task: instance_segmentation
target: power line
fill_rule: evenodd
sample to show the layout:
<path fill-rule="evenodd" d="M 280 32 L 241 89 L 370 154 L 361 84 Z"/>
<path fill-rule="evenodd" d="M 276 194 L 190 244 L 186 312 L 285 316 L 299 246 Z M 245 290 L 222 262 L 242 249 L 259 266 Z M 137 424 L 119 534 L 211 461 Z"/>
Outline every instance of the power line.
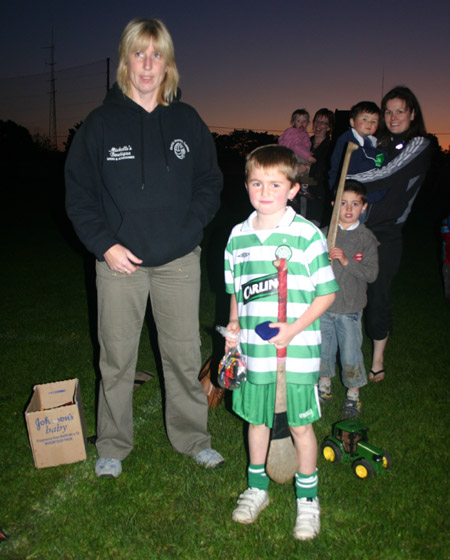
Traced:
<path fill-rule="evenodd" d="M 55 76 L 55 65 L 54 54 L 55 48 L 53 36 L 53 28 L 52 31 L 51 44 L 49 48 L 50 50 L 50 96 L 49 119 L 49 138 L 50 144 L 53 148 L 57 149 L 57 134 L 56 111 L 56 99 Z"/>
<path fill-rule="evenodd" d="M 51 56 L 50 67 L 50 92 L 48 87 L 49 75 L 44 73 L 25 76 L 18 76 L 0 79 L 0 120 L 12 120 L 27 128 L 35 127 L 35 132 L 41 133 L 47 127 L 45 122 L 47 115 L 49 140 L 60 139 L 64 134 L 58 134 L 56 128 L 65 130 L 66 124 L 70 120 L 74 123 L 84 120 L 87 115 L 91 110 L 100 105 L 109 84 L 109 61 L 104 59 L 94 62 L 60 69 L 56 69 L 55 58 L 55 47 L 52 34 L 52 42 L 49 48 Z M 278 135 L 283 131 L 279 129 L 253 128 L 249 127 L 218 125 L 213 124 L 208 126 L 211 131 L 220 134 L 227 134 L 236 131 L 250 130 L 259 133 L 264 133 Z M 443 147 L 447 142 L 446 136 L 450 135 L 450 131 L 430 132 L 440 138 L 440 143 Z M 55 113 L 58 112 L 58 120 Z"/>

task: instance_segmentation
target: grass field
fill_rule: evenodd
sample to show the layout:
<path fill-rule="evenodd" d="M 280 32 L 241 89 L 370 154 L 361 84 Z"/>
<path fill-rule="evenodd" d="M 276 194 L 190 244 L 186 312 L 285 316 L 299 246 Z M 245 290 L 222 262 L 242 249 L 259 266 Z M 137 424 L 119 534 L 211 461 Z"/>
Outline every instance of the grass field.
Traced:
<path fill-rule="evenodd" d="M 270 484 L 271 503 L 255 524 L 245 527 L 230 520 L 238 494 L 245 489 L 247 457 L 244 445 L 245 426 L 230 411 L 229 394 L 224 404 L 210 412 L 209 426 L 215 447 L 225 456 L 226 464 L 219 470 L 208 471 L 172 451 L 164 432 L 160 385 L 156 378 L 134 393 L 135 449 L 124 463 L 124 473 L 115 481 L 95 478 L 96 447 L 89 443 L 87 461 L 37 471 L 33 464 L 23 414 L 35 384 L 77 377 L 80 381 L 89 436 L 95 434 L 96 375 L 95 309 L 90 261 L 84 258 L 60 214 L 39 198 L 26 210 L 17 210 L 22 194 L 2 210 L 2 295 L 0 319 L 0 407 L 1 429 L 0 462 L 0 526 L 10 538 L 0 544 L 0 558 L 49 560 L 58 559 L 261 559 L 412 560 L 449 558 L 449 410 L 448 387 L 450 364 L 449 311 L 445 306 L 439 277 L 439 241 L 436 224 L 429 212 L 416 210 L 407 227 L 403 262 L 393 289 L 395 332 L 386 351 L 386 380 L 362 389 L 363 420 L 369 427 L 370 441 L 392 454 L 393 468 L 367 481 L 357 480 L 348 465 L 334 465 L 319 457 L 320 495 L 322 510 L 322 532 L 313 542 L 300 543 L 291 537 L 295 518 L 295 496 L 293 486 Z M 227 317 L 221 287 L 221 244 L 233 222 L 230 212 L 222 211 L 209 231 L 205 243 L 201 319 L 202 352 L 205 361 L 218 341 L 212 337 L 215 322 Z M 333 387 L 335 399 L 325 407 L 315 430 L 320 442 L 339 417 L 344 391 L 337 378 Z M 146 326 L 142 336 L 138 368 L 150 369 L 156 367 Z M 370 350 L 367 340 L 363 345 L 368 367 Z"/>

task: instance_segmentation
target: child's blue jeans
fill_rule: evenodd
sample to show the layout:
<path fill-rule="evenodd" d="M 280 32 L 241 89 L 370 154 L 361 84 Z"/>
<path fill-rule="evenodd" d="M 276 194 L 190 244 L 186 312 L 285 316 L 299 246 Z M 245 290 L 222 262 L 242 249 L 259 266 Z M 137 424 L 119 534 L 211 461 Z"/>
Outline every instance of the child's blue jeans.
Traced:
<path fill-rule="evenodd" d="M 320 317 L 322 338 L 321 355 L 320 378 L 330 378 L 334 376 L 338 348 L 342 370 L 342 381 L 345 387 L 350 388 L 359 388 L 367 384 L 367 378 L 361 349 L 362 343 L 361 312 L 346 314 L 339 314 L 330 312 L 326 312 Z"/>

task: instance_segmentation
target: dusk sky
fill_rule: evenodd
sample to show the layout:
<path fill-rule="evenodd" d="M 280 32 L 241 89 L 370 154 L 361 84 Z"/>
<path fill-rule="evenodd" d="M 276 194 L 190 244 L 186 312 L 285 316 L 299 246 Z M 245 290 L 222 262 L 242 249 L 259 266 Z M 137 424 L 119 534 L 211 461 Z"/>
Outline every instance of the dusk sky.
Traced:
<path fill-rule="evenodd" d="M 181 76 L 182 100 L 193 105 L 208 125 L 220 133 L 236 128 L 281 131 L 288 126 L 291 112 L 303 106 L 313 115 L 318 108 L 345 109 L 363 99 L 381 102 L 384 75 L 384 94 L 394 85 L 405 84 L 413 90 L 421 103 L 428 131 L 437 135 L 441 145 L 447 149 L 450 143 L 450 4 L 449 0 L 359 2 L 351 0 L 281 1 L 232 1 L 220 2 L 199 0 L 139 2 L 97 1 L 88 2 L 32 1 L 3 3 L 0 41 L 1 79 L 28 75 L 32 85 L 33 75 L 49 71 L 49 47 L 53 28 L 56 69 L 60 70 L 109 58 L 116 61 L 118 44 L 123 27 L 134 17 L 159 17 L 166 24 L 174 39 L 177 62 Z M 0 111 L 0 119 L 12 118 Z"/>

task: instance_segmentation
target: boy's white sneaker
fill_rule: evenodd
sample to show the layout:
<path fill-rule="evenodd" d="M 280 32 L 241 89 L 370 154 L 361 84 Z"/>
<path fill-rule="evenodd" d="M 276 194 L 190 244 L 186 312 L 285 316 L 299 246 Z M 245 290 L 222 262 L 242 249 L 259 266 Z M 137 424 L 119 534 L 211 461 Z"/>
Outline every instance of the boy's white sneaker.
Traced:
<path fill-rule="evenodd" d="M 320 506 L 318 498 L 301 498 L 297 500 L 297 512 L 296 523 L 294 528 L 293 535 L 296 539 L 303 540 L 313 539 L 320 532 Z"/>
<path fill-rule="evenodd" d="M 245 524 L 253 523 L 257 518 L 260 512 L 266 508 L 269 504 L 269 496 L 268 491 L 255 488 L 249 487 L 239 496 L 238 502 L 238 507 L 232 512 L 232 519 L 237 522 Z"/>

